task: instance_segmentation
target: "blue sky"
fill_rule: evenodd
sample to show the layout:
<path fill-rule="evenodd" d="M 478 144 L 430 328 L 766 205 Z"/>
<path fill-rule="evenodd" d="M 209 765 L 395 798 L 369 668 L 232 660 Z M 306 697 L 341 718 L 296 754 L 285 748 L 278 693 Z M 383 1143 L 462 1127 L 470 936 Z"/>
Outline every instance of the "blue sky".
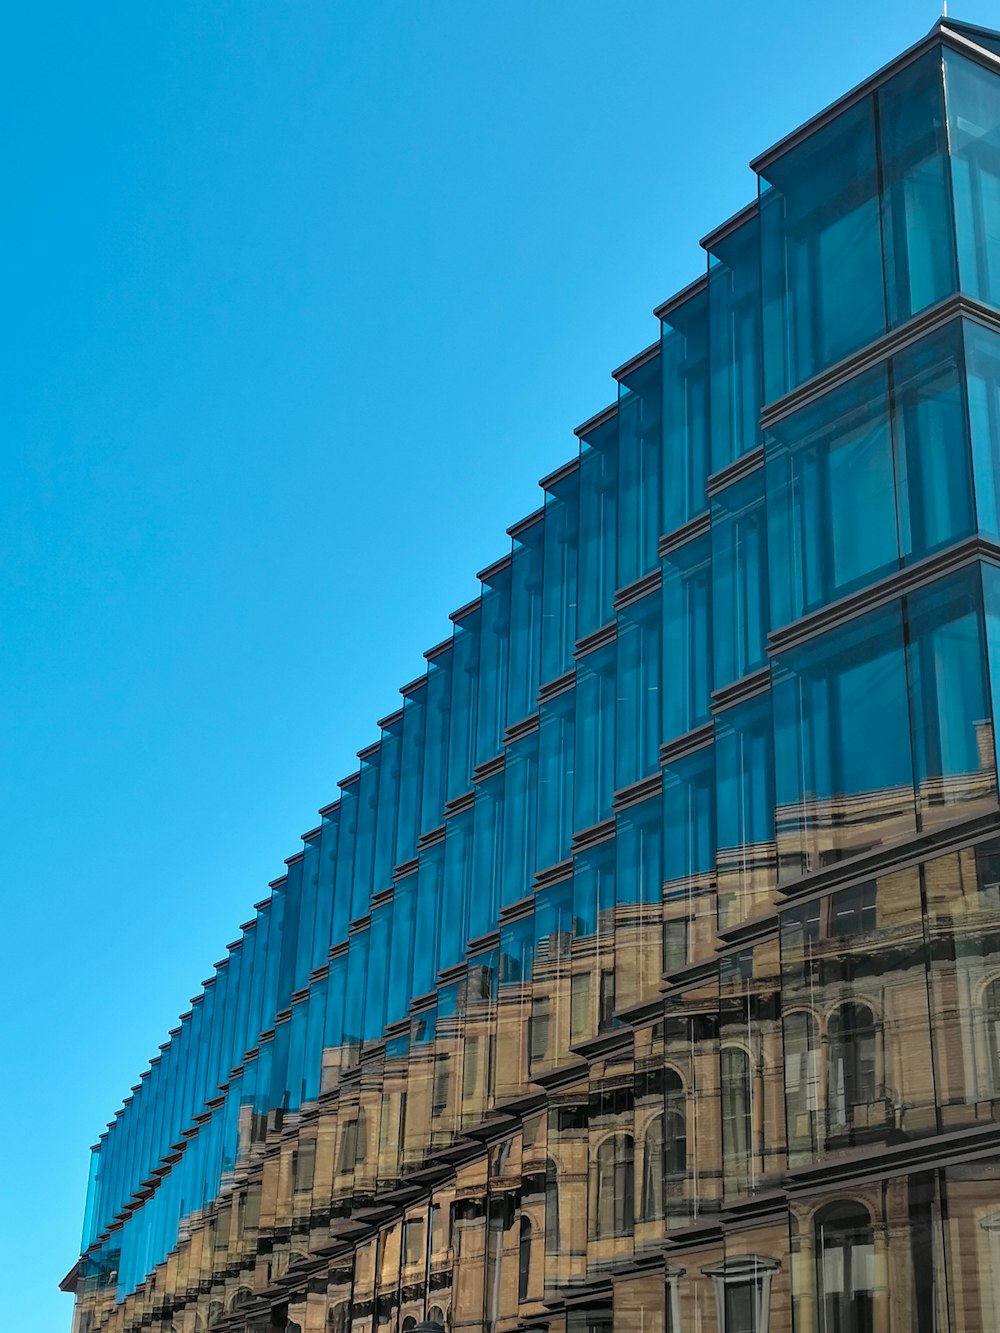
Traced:
<path fill-rule="evenodd" d="M 538 505 L 537 478 L 572 456 L 572 428 L 613 398 L 610 370 L 656 337 L 651 308 L 704 269 L 697 239 L 753 197 L 749 159 L 922 35 L 938 15 L 934 2 L 674 4 L 384 2 L 111 2 L 25 5 L 7 15 L 4 291 L 7 317 L 0 414 L 0 694 L 4 1021 L 0 1078 L 17 1113 L 8 1120 L 0 1243 L 17 1280 L 4 1297 L 8 1326 L 68 1330 L 72 1303 L 55 1286 L 77 1256 L 89 1146 L 335 787 L 449 626 L 447 613 L 476 594 L 474 572 L 507 550 L 506 526 Z M 968 0 L 956 17 L 1000 25 L 996 5 Z"/>

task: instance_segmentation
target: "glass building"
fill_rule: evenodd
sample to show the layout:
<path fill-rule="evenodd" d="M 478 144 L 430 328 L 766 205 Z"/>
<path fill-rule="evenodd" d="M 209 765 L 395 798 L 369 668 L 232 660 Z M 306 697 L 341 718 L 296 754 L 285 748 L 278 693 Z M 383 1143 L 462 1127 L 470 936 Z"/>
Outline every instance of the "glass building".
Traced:
<path fill-rule="evenodd" d="M 63 1285 L 76 1294 L 75 1332 L 404 1333 L 428 1321 L 477 1333 L 1000 1333 L 1000 834 L 994 708 L 1000 706 L 1000 34 L 943 19 L 924 40 L 755 161 L 759 198 L 705 239 L 705 274 L 658 309 L 658 340 L 616 372 L 616 401 L 578 429 L 579 456 L 542 481 L 543 504 L 509 530 L 510 551 L 480 574 L 481 596 L 452 615 L 453 635 L 426 653 L 427 664 L 254 910 L 93 1147 L 81 1256 Z"/>

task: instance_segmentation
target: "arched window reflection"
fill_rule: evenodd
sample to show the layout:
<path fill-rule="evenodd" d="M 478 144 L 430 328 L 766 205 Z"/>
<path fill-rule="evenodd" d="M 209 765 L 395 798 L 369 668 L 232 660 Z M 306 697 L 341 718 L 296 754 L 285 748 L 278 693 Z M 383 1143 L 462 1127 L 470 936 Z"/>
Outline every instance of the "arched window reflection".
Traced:
<path fill-rule="evenodd" d="M 664 1169 L 667 1182 L 675 1188 L 687 1176 L 687 1124 L 685 1091 L 679 1075 L 675 1071 L 667 1069 L 665 1082 L 664 1145 Z"/>
<path fill-rule="evenodd" d="M 876 1026 L 872 1010 L 866 1004 L 850 1002 L 842 1005 L 831 1015 L 828 1025 L 828 1072 L 827 1095 L 828 1113 L 831 1125 L 853 1124 L 855 1108 L 869 1105 L 876 1100 Z"/>
<path fill-rule="evenodd" d="M 234 1311 L 244 1306 L 251 1304 L 253 1300 L 253 1293 L 248 1287 L 242 1286 L 237 1289 L 231 1300 L 229 1307 L 230 1311 Z"/>
<path fill-rule="evenodd" d="M 604 1140 L 597 1151 L 596 1234 L 602 1238 L 632 1234 L 634 1225 L 634 1141 L 631 1135 L 617 1134 Z"/>
<path fill-rule="evenodd" d="M 818 1213 L 815 1220 L 815 1248 L 817 1268 L 817 1310 L 819 1327 L 831 1333 L 873 1333 L 874 1250 L 871 1220 L 866 1209 L 852 1201 L 828 1205 Z"/>
<path fill-rule="evenodd" d="M 556 1165 L 550 1157 L 546 1162 L 545 1193 L 545 1246 L 547 1254 L 558 1254 L 560 1247 L 559 1191 Z"/>
<path fill-rule="evenodd" d="M 991 1080 L 991 1091 L 994 1096 L 1000 1095 L 1000 979 L 996 979 L 989 984 L 983 992 L 981 1005 L 982 1009 L 989 1076 Z"/>
<path fill-rule="evenodd" d="M 750 1056 L 740 1047 L 727 1047 L 721 1051 L 721 1086 L 723 1157 L 726 1186 L 731 1190 L 746 1188 L 749 1180 L 750 1155 L 752 1139 L 751 1101 L 752 1085 Z"/>
<path fill-rule="evenodd" d="M 641 1215 L 644 1220 L 654 1220 L 663 1217 L 664 1151 L 664 1115 L 656 1115 L 647 1127 L 643 1145 L 643 1171 L 642 1182 Z"/>
<path fill-rule="evenodd" d="M 814 1140 L 813 1116 L 819 1105 L 818 1023 L 814 1015 L 806 1011 L 793 1011 L 784 1017 L 784 1061 L 787 1123 L 790 1143 L 795 1146 L 810 1146 Z"/>
<path fill-rule="evenodd" d="M 522 1216 L 520 1220 L 519 1239 L 518 1296 L 518 1302 L 522 1303 L 527 1300 L 530 1288 L 531 1264 L 532 1229 L 530 1221 L 527 1217 Z"/>
<path fill-rule="evenodd" d="M 329 1310 L 327 1317 L 327 1333 L 348 1333 L 350 1321 L 348 1303 L 340 1300 L 334 1307 Z"/>

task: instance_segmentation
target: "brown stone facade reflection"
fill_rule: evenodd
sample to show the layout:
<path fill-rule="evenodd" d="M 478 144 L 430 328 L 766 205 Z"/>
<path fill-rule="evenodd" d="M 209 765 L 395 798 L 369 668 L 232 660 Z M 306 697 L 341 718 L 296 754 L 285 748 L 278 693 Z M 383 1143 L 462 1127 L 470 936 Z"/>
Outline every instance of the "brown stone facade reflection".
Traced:
<path fill-rule="evenodd" d="M 728 945 L 613 1019 L 591 1007 L 587 1036 L 568 1042 L 574 994 L 609 966 L 625 971 L 629 993 L 643 995 L 647 953 L 663 925 L 642 911 L 620 910 L 602 942 L 554 938 L 527 980 L 496 990 L 471 968 L 458 984 L 458 1004 L 414 1018 L 351 1064 L 326 1051 L 329 1086 L 297 1115 L 242 1116 L 239 1156 L 212 1208 L 190 1219 L 171 1257 L 119 1306 L 106 1273 L 78 1273 L 76 1333 L 293 1327 L 313 1333 L 399 1333 L 432 1316 L 451 1329 L 591 1328 L 808 1330 L 836 1328 L 1000 1330 L 996 1275 L 1000 1251 L 1000 842 L 987 839 L 826 890 L 782 900 L 752 941 Z"/>

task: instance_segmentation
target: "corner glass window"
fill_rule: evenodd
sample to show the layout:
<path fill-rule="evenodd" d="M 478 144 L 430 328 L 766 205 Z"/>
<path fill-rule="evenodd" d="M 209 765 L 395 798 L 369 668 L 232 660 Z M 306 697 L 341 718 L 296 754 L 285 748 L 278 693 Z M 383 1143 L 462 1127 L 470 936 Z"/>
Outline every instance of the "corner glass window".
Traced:
<path fill-rule="evenodd" d="M 956 290 L 956 255 L 949 189 L 942 61 L 940 50 L 934 50 L 899 73 L 877 92 L 885 238 L 885 264 L 890 326 L 895 326 Z"/>
<path fill-rule="evenodd" d="M 970 321 L 963 323 L 966 372 L 978 531 L 1000 541 L 1000 464 L 996 446 L 1000 436 L 1000 334 Z"/>
<path fill-rule="evenodd" d="M 762 173 L 760 205 L 763 293 L 765 399 L 770 402 L 886 332 L 873 98 L 868 96 L 768 165 Z"/>
<path fill-rule="evenodd" d="M 945 52 L 944 61 L 959 274 L 961 291 L 992 306 L 1000 306 L 1000 95 L 1000 80 L 995 72 L 949 49 Z"/>

